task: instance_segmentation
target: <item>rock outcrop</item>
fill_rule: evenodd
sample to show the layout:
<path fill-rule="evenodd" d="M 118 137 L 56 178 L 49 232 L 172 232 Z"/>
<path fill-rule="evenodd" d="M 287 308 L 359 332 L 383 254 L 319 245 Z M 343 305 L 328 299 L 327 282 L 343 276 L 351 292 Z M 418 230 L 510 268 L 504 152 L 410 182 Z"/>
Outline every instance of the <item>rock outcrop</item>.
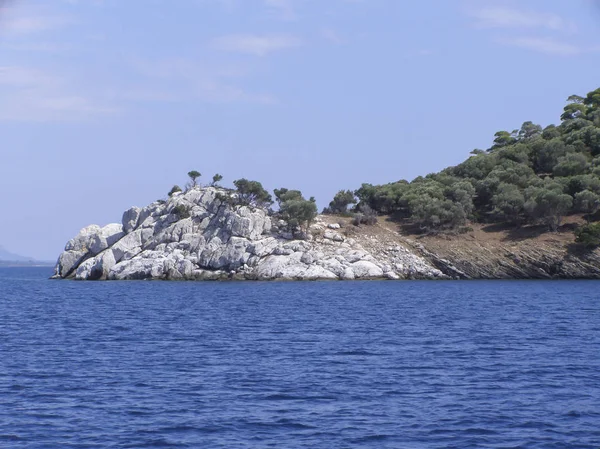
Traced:
<path fill-rule="evenodd" d="M 284 222 L 272 223 L 272 218 L 266 210 L 245 206 L 233 206 L 227 198 L 235 194 L 227 190 L 213 187 L 201 188 L 196 187 L 185 193 L 174 194 L 167 202 L 156 202 L 144 208 L 133 207 L 124 213 L 121 224 L 112 224 L 102 227 L 93 225 L 85 228 L 73 239 L 68 242 L 56 265 L 54 278 L 72 278 L 80 280 L 129 280 L 136 279 L 203 280 L 233 279 L 270 280 L 433 279 L 449 278 L 425 258 L 400 243 L 369 249 L 373 242 L 367 241 L 365 246 L 358 239 L 346 237 L 338 223 L 326 223 L 318 217 L 306 240 L 293 240 Z"/>
<path fill-rule="evenodd" d="M 68 242 L 56 265 L 54 277 L 84 280 L 121 280 L 144 279 L 185 280 L 219 280 L 223 279 L 250 280 L 455 279 L 528 279 L 577 278 L 600 279 L 600 250 L 582 252 L 573 242 L 573 232 L 511 237 L 507 232 L 492 232 L 479 226 L 471 233 L 453 236 L 413 236 L 409 238 L 402 234 L 396 223 L 382 220 L 376 225 L 357 228 L 336 217 L 319 216 L 303 240 L 294 239 L 286 223 L 277 219 L 264 209 L 245 206 L 233 206 L 235 193 L 225 189 L 211 187 L 201 188 L 196 187 L 185 193 L 176 193 L 167 201 L 156 202 L 144 208 L 133 207 L 124 213 L 121 224 L 112 224 L 102 227 L 92 225 L 82 229 L 77 236 Z"/>

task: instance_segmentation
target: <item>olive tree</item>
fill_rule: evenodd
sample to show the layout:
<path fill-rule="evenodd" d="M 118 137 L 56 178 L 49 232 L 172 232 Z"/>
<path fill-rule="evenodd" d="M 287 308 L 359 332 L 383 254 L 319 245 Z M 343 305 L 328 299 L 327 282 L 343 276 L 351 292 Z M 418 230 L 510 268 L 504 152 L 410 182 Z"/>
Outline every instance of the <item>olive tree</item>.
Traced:
<path fill-rule="evenodd" d="M 263 187 L 261 183 L 257 181 L 253 181 L 242 178 L 243 179 L 235 180 L 233 183 L 236 188 L 238 202 L 243 205 L 249 205 L 263 207 L 269 206 L 272 202 L 272 197 Z"/>
<path fill-rule="evenodd" d="M 191 180 L 192 184 L 192 187 L 194 187 L 197 185 L 197 181 L 196 181 L 201 175 L 201 173 L 195 170 L 191 170 L 193 171 L 188 172 L 188 176 Z"/>

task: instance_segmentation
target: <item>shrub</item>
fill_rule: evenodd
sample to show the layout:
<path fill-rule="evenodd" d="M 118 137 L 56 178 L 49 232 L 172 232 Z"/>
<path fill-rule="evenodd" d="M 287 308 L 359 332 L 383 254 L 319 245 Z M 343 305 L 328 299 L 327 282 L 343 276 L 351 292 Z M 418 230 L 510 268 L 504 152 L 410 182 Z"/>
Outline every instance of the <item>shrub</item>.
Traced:
<path fill-rule="evenodd" d="M 218 184 L 223 178 L 223 176 L 217 173 L 217 174 L 214 175 L 212 179 L 211 186 L 218 186 Z"/>
<path fill-rule="evenodd" d="M 600 208 L 600 197 L 595 193 L 588 190 L 585 190 L 580 192 L 576 193 L 574 199 L 575 207 L 578 211 L 589 214 L 595 214 Z"/>
<path fill-rule="evenodd" d="M 340 190 L 334 197 L 329 206 L 330 213 L 335 214 L 347 214 L 347 209 L 350 204 L 355 204 L 357 201 L 353 192 L 349 190 Z"/>
<path fill-rule="evenodd" d="M 586 248 L 595 248 L 600 246 L 600 223 L 594 223 L 585 225 L 579 228 L 575 232 L 576 242 L 582 244 Z"/>
<path fill-rule="evenodd" d="M 308 232 L 310 225 L 317 215 L 317 207 L 315 202 L 310 200 L 306 200 L 302 197 L 296 198 L 283 202 L 281 205 L 280 213 L 283 219 L 287 221 L 290 227 L 300 227 L 305 226 L 306 232 Z"/>
<path fill-rule="evenodd" d="M 182 188 L 177 185 L 174 185 L 168 194 L 169 198 L 170 197 L 175 193 L 180 192 L 182 192 Z"/>
<path fill-rule="evenodd" d="M 352 224 L 358 226 L 362 224 L 369 225 L 373 225 L 377 223 L 377 215 L 375 211 L 371 207 L 366 204 L 361 204 L 358 208 L 359 212 L 353 215 Z"/>
<path fill-rule="evenodd" d="M 301 191 L 297 190 L 290 190 L 286 188 L 279 189 L 274 189 L 275 198 L 280 208 L 281 208 L 282 204 L 288 201 L 304 199 Z"/>
<path fill-rule="evenodd" d="M 218 191 L 214 198 L 225 204 L 232 206 L 236 205 L 236 200 L 230 195 L 224 194 Z"/>
<path fill-rule="evenodd" d="M 189 218 L 191 216 L 190 209 L 190 208 L 182 204 L 178 204 L 180 205 L 175 206 L 171 211 L 172 214 L 176 215 L 181 219 Z"/>
<path fill-rule="evenodd" d="M 238 200 L 241 205 L 249 205 L 265 207 L 272 204 L 272 197 L 263 187 L 261 183 L 257 181 L 252 181 L 242 178 L 233 182 L 237 190 L 238 196 Z"/>

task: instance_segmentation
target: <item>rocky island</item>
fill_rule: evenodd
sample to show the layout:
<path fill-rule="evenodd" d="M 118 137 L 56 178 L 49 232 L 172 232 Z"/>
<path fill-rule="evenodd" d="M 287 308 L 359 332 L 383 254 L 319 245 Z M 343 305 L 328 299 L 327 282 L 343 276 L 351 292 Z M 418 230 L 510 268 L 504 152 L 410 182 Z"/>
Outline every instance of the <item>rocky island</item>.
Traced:
<path fill-rule="evenodd" d="M 122 222 L 101 227 L 94 225 L 85 228 L 67 244 L 56 265 L 54 277 L 82 280 L 123 280 L 146 279 L 175 280 L 285 280 L 432 279 L 589 278 L 600 278 L 600 258 L 597 252 L 571 253 L 568 246 L 574 241 L 572 234 L 551 234 L 547 236 L 510 240 L 505 232 L 494 233 L 480 229 L 456 236 L 405 236 L 393 221 L 380 220 L 372 226 L 354 226 L 349 220 L 329 215 L 318 215 L 309 228 L 309 233 L 295 238 L 283 220 L 277 220 L 268 210 L 259 207 L 234 205 L 224 198 L 237 195 L 234 191 L 213 187 L 194 187 L 186 192 L 177 192 L 166 201 L 155 202 L 143 208 L 133 207 L 123 214 Z"/>
<path fill-rule="evenodd" d="M 136 279 L 203 280 L 236 279 L 261 280 L 374 279 L 437 278 L 442 279 L 448 277 L 424 258 L 414 253 L 399 242 L 381 242 L 367 238 L 347 238 L 337 222 L 327 223 L 328 217 L 317 217 L 304 239 L 295 239 L 285 222 L 279 221 L 275 223 L 267 210 L 259 207 L 233 205 L 225 199 L 237 193 L 217 187 L 193 187 L 186 192 L 176 192 L 165 202 L 157 202 L 143 208 L 134 207 L 125 212 L 121 223 L 101 227 L 94 225 L 85 228 L 73 239 L 68 242 L 57 263 L 54 277 L 84 280 L 127 280 Z"/>
<path fill-rule="evenodd" d="M 54 277 L 87 280 L 166 279 L 192 280 L 243 279 L 249 280 L 454 279 L 600 278 L 600 88 L 584 96 L 569 96 L 559 125 L 540 126 L 528 121 L 515 131 L 497 131 L 490 149 L 475 149 L 463 163 L 409 182 L 404 180 L 381 185 L 362 184 L 358 190 L 340 190 L 319 216 L 314 198 L 305 199 L 299 190 L 275 189 L 275 202 L 259 181 L 234 180 L 235 190 L 218 186 L 223 176 L 216 174 L 209 186 L 199 187 L 195 181 L 202 175 L 195 170 L 188 173 L 191 181 L 184 191 L 175 185 L 166 198 L 143 208 L 133 207 L 124 213 L 121 223 L 87 227 L 68 242 L 57 263 Z"/>

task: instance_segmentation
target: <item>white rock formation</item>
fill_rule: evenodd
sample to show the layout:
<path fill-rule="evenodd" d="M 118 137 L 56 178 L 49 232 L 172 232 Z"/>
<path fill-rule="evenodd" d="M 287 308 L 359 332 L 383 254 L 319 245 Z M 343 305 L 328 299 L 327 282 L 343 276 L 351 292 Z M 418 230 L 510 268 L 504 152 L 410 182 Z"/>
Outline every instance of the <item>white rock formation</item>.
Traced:
<path fill-rule="evenodd" d="M 343 235 L 339 225 L 330 226 L 317 219 L 307 240 L 294 240 L 281 221 L 273 228 L 268 212 L 262 209 L 243 206 L 232 206 L 222 198 L 234 194 L 224 189 L 211 187 L 201 188 L 197 187 L 187 192 L 174 195 L 166 202 L 156 202 L 144 208 L 133 207 L 123 214 L 122 224 L 111 224 L 102 228 L 94 225 L 86 227 L 73 239 L 68 242 L 56 265 L 54 278 L 73 278 L 81 280 L 171 279 L 176 280 L 206 280 L 229 279 L 270 280 L 276 279 L 299 280 L 445 278 L 444 274 L 434 267 L 425 259 L 400 246 L 383 249 L 369 241 L 370 250 L 360 243 Z M 182 217 L 176 208 L 185 211 Z"/>

